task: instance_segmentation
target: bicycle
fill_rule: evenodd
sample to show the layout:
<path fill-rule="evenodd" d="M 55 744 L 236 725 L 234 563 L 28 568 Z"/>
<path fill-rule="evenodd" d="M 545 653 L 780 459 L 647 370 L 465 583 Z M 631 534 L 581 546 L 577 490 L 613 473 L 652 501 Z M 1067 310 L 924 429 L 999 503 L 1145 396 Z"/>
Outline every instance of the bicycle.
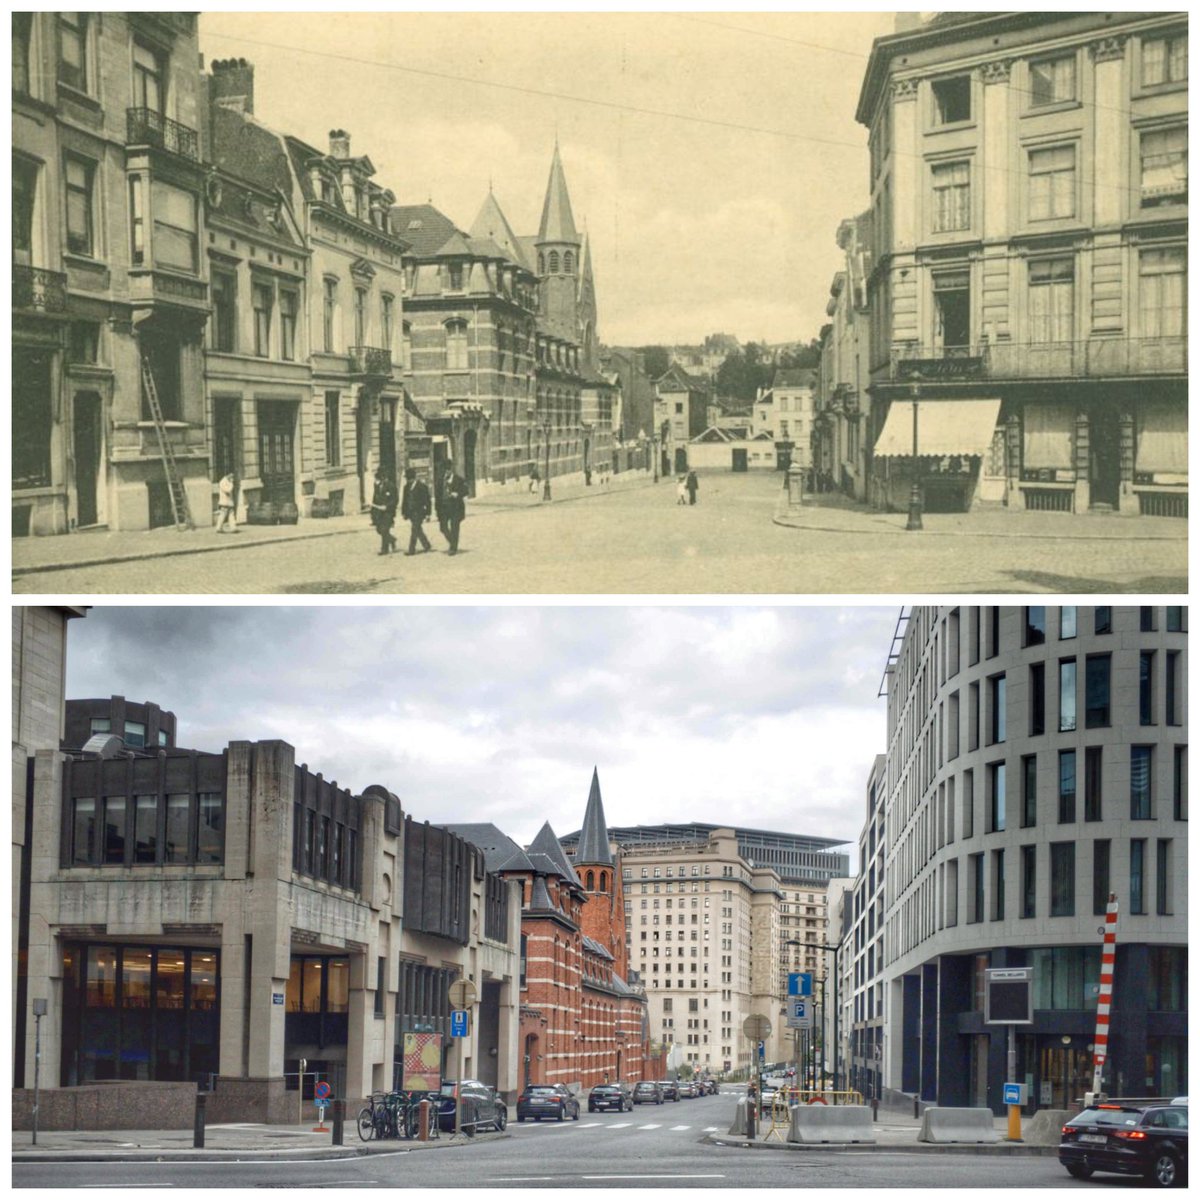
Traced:
<path fill-rule="evenodd" d="M 384 1106 L 386 1098 L 383 1093 L 372 1093 L 368 1099 L 368 1104 L 360 1110 L 356 1122 L 359 1135 L 361 1140 L 366 1141 L 386 1136 L 386 1114 Z"/>

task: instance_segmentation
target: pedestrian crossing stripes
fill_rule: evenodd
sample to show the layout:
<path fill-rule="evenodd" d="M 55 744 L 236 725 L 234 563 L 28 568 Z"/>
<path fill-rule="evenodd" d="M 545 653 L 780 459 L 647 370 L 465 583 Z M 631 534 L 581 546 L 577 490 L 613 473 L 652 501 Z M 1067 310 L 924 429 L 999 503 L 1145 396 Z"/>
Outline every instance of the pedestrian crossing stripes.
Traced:
<path fill-rule="evenodd" d="M 589 1122 L 554 1122 L 543 1124 L 536 1121 L 509 1127 L 510 1132 L 543 1128 L 565 1130 L 589 1130 L 594 1129 L 615 1130 L 630 1130 L 637 1132 L 660 1130 L 671 1132 L 686 1132 L 694 1129 L 702 1133 L 721 1132 L 720 1126 L 701 1127 L 695 1127 L 688 1124 L 681 1124 L 670 1126 L 660 1123 L 638 1124 L 632 1121 L 614 1122 L 593 1121 Z"/>

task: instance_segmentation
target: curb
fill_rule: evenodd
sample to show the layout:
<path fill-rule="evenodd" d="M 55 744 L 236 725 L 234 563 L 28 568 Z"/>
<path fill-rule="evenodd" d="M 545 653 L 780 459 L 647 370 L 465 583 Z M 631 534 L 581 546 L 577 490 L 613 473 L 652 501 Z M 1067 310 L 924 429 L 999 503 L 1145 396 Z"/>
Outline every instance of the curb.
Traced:
<path fill-rule="evenodd" d="M 1039 1146 L 1023 1143 L 1010 1146 L 1004 1144 L 954 1143 L 931 1144 L 921 1143 L 801 1143 L 752 1141 L 740 1136 L 722 1136 L 706 1135 L 700 1142 L 721 1147 L 771 1151 L 776 1150 L 798 1152 L 865 1152 L 935 1154 L 1014 1155 L 1040 1157 L 1057 1156 L 1058 1146 Z"/>
<path fill-rule="evenodd" d="M 1186 532 L 1179 536 L 1146 534 L 1132 534 L 1116 536 L 1072 532 L 1056 533 L 990 531 L 986 530 L 942 531 L 923 529 L 921 536 L 943 538 L 968 537 L 1019 540 L 1045 540 L 1111 543 L 1132 542 L 1178 542 L 1186 545 L 1188 540 Z M 772 518 L 773 524 L 802 531 L 864 536 L 907 532 L 903 527 L 883 524 L 878 528 L 865 529 L 852 527 L 838 527 L 801 523 L 788 519 L 789 514 L 777 509 Z"/>
<path fill-rule="evenodd" d="M 136 551 L 117 552 L 107 555 L 48 564 L 12 566 L 11 573 L 13 578 L 29 575 L 157 559 L 209 553 L 220 551 L 289 544 L 298 541 L 366 533 L 373 537 L 377 536 L 368 525 L 361 528 L 302 531 L 289 535 L 260 539 L 254 539 Z M 509 511 L 532 511 L 547 505 L 556 505 L 639 489 L 634 484 L 598 493 L 572 495 L 546 502 L 540 499 L 527 505 L 507 504 L 489 506 L 487 499 L 478 502 L 470 516 L 482 516 Z M 644 486 L 654 486 L 648 479 Z M 52 535 L 63 537 L 71 535 Z"/>

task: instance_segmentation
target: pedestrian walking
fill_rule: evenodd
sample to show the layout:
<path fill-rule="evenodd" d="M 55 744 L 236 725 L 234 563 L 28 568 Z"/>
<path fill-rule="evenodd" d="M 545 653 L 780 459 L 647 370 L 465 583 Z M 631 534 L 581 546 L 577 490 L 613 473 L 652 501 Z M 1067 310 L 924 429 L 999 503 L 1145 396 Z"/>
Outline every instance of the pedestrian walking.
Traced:
<path fill-rule="evenodd" d="M 378 555 L 385 555 L 396 548 L 397 542 L 392 533 L 392 529 L 398 505 L 398 496 L 395 483 L 387 472 L 380 470 L 376 476 L 371 508 L 371 520 L 381 539 L 381 546 Z"/>
<path fill-rule="evenodd" d="M 236 533 L 236 508 L 237 482 L 233 472 L 229 471 L 220 480 L 218 486 L 218 521 L 216 527 L 216 532 L 221 533 L 225 532 Z"/>
<path fill-rule="evenodd" d="M 408 466 L 405 470 L 405 484 L 401 498 L 401 517 L 410 523 L 410 542 L 406 553 L 409 557 L 415 554 L 418 542 L 426 552 L 431 551 L 431 545 L 422 526 L 431 514 L 431 498 L 428 486 L 417 474 L 415 468 Z"/>
<path fill-rule="evenodd" d="M 540 476 L 536 464 L 531 464 L 529 474 L 529 490 L 530 494 L 535 494 L 540 480 Z"/>
<path fill-rule="evenodd" d="M 677 483 L 677 505 L 687 505 L 686 476 L 682 473 L 678 476 Z"/>
<path fill-rule="evenodd" d="M 689 470 L 686 479 L 685 484 L 688 495 L 688 501 L 689 505 L 695 505 L 696 501 L 696 495 L 698 488 L 698 480 L 694 470 Z"/>
<path fill-rule="evenodd" d="M 440 491 L 437 500 L 437 515 L 440 529 L 449 544 L 448 554 L 453 555 L 458 553 L 459 538 L 461 522 L 465 519 L 465 501 L 468 491 L 465 480 L 454 471 L 452 463 L 447 462 Z"/>

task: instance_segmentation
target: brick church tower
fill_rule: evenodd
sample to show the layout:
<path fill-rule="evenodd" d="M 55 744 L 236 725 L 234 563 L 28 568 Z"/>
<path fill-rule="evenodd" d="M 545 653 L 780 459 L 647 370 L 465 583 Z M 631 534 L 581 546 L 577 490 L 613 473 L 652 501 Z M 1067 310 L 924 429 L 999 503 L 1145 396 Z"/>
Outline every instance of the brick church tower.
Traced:
<path fill-rule="evenodd" d="M 558 145 L 556 140 L 538 236 L 535 240 L 541 300 L 541 314 L 546 331 L 566 341 L 577 344 L 580 340 L 578 304 L 578 276 L 580 269 L 581 239 L 575 226 Z"/>
<path fill-rule="evenodd" d="M 582 827 L 572 861 L 577 875 L 583 884 L 587 900 L 582 913 L 582 932 L 604 947 L 613 957 L 615 970 L 624 980 L 628 974 L 628 950 L 625 939 L 626 922 L 622 881 L 619 867 L 612 853 L 603 807 L 597 770 L 595 766 Z"/>

